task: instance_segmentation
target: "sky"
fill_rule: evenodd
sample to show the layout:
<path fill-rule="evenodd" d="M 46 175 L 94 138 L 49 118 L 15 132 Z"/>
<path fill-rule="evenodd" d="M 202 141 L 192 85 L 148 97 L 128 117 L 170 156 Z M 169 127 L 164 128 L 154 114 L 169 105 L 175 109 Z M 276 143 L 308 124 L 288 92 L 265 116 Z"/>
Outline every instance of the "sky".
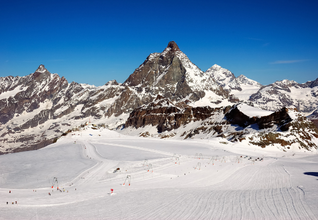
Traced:
<path fill-rule="evenodd" d="M 44 0 L 40 1 L 12 0 L 0 0 L 0 77 L 11 76 L 24 76 L 34 72 L 41 63 L 52 73 L 57 73 L 70 81 L 100 86 L 114 79 L 122 83 L 141 65 L 150 53 L 162 52 L 170 41 L 175 41 L 188 58 L 204 72 L 215 63 L 231 71 L 236 76 L 243 75 L 264 85 L 285 79 L 294 80 L 299 83 L 315 80 L 318 76 L 318 1 L 314 0 L 237 1 L 231 0 L 213 1 L 191 0 L 133 1 L 129 0 L 103 1 L 92 0 L 88 1 Z"/>

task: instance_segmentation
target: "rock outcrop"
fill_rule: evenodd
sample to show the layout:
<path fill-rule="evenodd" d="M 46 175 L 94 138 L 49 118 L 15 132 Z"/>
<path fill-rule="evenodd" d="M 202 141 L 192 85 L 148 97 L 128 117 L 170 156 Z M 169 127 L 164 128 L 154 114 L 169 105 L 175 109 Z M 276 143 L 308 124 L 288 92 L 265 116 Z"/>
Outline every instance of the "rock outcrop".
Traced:
<path fill-rule="evenodd" d="M 242 112 L 235 106 L 234 106 L 231 111 L 228 112 L 225 116 L 230 123 L 232 124 L 236 124 L 244 128 L 253 124 L 257 124 L 257 125 L 259 129 L 272 128 L 275 124 L 280 130 L 284 131 L 288 130 L 288 122 L 291 122 L 292 120 L 288 114 L 288 109 L 286 108 L 285 107 L 267 116 L 259 117 L 249 117 Z"/>
<path fill-rule="evenodd" d="M 204 120 L 212 115 L 215 109 L 207 106 L 205 107 L 192 107 L 183 102 L 174 104 L 168 99 L 161 96 L 158 96 L 155 101 L 143 106 L 138 108 L 131 112 L 125 124 L 125 127 L 132 127 L 137 129 L 148 125 L 155 126 L 159 133 L 176 129 L 183 125 L 200 120 Z"/>

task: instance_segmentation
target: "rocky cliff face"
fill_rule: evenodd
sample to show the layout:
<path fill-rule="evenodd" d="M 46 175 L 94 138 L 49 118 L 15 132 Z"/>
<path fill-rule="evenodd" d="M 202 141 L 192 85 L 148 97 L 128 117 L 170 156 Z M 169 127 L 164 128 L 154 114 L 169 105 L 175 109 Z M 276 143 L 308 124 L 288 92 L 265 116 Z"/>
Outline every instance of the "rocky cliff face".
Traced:
<path fill-rule="evenodd" d="M 292 120 L 288 114 L 288 109 L 284 107 L 281 109 L 267 116 L 259 117 L 250 117 L 246 115 L 242 112 L 235 106 L 236 107 L 233 107 L 231 111 L 226 114 L 225 116 L 230 123 L 239 125 L 239 126 L 244 128 L 249 126 L 253 124 L 257 125 L 259 129 L 272 128 L 275 124 L 280 130 L 284 131 L 288 130 L 288 122 L 292 121 Z"/>
<path fill-rule="evenodd" d="M 155 101 L 140 107 L 131 112 L 125 124 L 125 127 L 132 127 L 137 129 L 148 125 L 155 126 L 157 129 L 158 133 L 169 131 L 176 129 L 183 125 L 200 120 L 204 120 L 212 115 L 216 110 L 207 106 L 205 107 L 194 107 L 188 106 L 185 102 L 173 103 L 168 99 L 161 96 L 158 96 Z"/>

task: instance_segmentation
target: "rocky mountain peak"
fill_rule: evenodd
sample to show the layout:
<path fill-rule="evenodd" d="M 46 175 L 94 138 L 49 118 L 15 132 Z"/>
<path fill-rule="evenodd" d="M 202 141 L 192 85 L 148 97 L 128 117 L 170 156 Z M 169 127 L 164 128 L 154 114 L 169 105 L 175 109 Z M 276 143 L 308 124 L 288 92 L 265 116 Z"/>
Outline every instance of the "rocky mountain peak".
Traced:
<path fill-rule="evenodd" d="M 105 84 L 106 86 L 110 86 L 115 85 L 115 86 L 120 84 L 115 80 L 112 80 L 110 81 Z"/>
<path fill-rule="evenodd" d="M 305 82 L 305 85 L 311 88 L 318 86 L 318 77 L 316 80 L 307 82 L 306 84 Z"/>
<path fill-rule="evenodd" d="M 170 41 L 168 44 L 167 48 L 165 49 L 169 49 L 168 48 L 173 51 L 180 51 L 179 47 L 178 46 L 174 41 Z"/>
<path fill-rule="evenodd" d="M 35 72 L 46 73 L 44 72 L 49 72 L 42 63 Z"/>
<path fill-rule="evenodd" d="M 132 86 L 136 86 L 143 89 L 150 94 L 154 95 L 159 94 L 174 101 L 177 101 L 187 97 L 192 101 L 197 101 L 205 95 L 204 89 L 205 90 L 211 91 L 221 97 L 227 96 L 227 93 L 213 81 L 209 74 L 205 74 L 195 65 L 188 58 L 179 48 L 177 44 L 173 41 L 171 41 L 162 53 L 152 53 L 147 58 L 128 78 L 123 85 Z"/>

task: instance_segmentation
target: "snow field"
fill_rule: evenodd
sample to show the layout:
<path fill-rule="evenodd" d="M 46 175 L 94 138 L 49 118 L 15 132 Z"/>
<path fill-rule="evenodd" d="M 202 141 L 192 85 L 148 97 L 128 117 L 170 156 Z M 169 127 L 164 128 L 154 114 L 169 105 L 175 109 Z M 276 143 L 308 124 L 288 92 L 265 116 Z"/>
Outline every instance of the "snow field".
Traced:
<path fill-rule="evenodd" d="M 106 130 L 86 130 L 69 135 L 61 139 L 56 143 L 40 150 L 0 156 L 1 181 L 0 186 L 0 219 L 316 219 L 318 215 L 317 177 L 303 174 L 306 172 L 316 172 L 318 155 L 306 153 L 289 154 L 269 149 L 254 148 L 240 144 L 221 144 L 218 139 L 197 141 L 164 140 L 130 137 Z M 51 188 L 51 183 L 48 179 L 58 178 L 61 192 Z M 130 187 L 126 177 L 131 176 Z M 115 190 L 112 195 L 110 189 Z M 19 204 L 10 204 L 16 201 Z"/>
<path fill-rule="evenodd" d="M 238 109 L 242 112 L 249 117 L 258 117 L 267 116 L 273 113 L 272 111 L 268 111 L 253 107 L 250 106 L 245 104 L 240 104 L 239 106 L 238 104 Z"/>

